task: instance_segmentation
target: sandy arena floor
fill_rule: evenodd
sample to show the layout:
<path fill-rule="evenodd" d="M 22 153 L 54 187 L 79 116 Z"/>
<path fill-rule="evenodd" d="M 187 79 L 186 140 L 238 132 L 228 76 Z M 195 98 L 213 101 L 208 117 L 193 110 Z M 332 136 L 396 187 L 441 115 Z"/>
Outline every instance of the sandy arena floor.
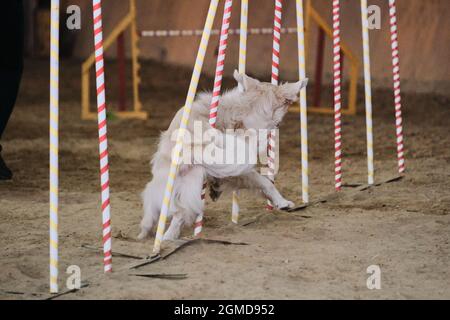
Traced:
<path fill-rule="evenodd" d="M 403 180 L 361 191 L 349 188 L 338 194 L 333 193 L 333 117 L 311 114 L 309 120 L 311 201 L 330 195 L 327 202 L 315 205 L 297 213 L 264 212 L 264 201 L 246 193 L 241 195 L 242 223 L 250 224 L 235 226 L 230 223 L 230 196 L 224 195 L 217 204 L 208 199 L 204 234 L 206 238 L 249 243 L 245 246 L 199 243 L 185 248 L 167 259 L 133 271 L 126 269 L 134 260 L 117 257 L 112 261 L 116 272 L 109 276 L 102 275 L 102 254 L 82 248 L 83 244 L 101 246 L 101 223 L 96 123 L 80 121 L 79 62 L 63 62 L 61 103 L 60 244 L 60 287 L 64 290 L 68 265 L 80 265 L 83 279 L 90 285 L 78 292 L 65 295 L 61 299 L 189 299 L 247 299 L 254 298 L 297 299 L 366 299 L 450 298 L 450 242 L 450 100 L 439 96 L 408 94 L 404 95 L 405 140 L 407 172 Z M 12 182 L 0 182 L 0 239 L 2 250 L 0 257 L 0 299 L 45 298 L 48 294 L 48 78 L 47 61 L 27 61 L 25 76 L 18 104 L 3 141 L 4 157 L 16 175 Z M 118 251 L 144 256 L 151 252 L 152 240 L 142 243 L 135 241 L 141 216 L 140 192 L 150 177 L 149 163 L 159 132 L 165 129 L 176 110 L 183 104 L 190 71 L 146 63 L 143 67 L 142 97 L 145 109 L 150 112 L 150 119 L 144 122 L 111 120 L 109 124 L 113 242 L 113 248 Z M 396 163 L 392 93 L 388 90 L 374 92 L 374 121 L 376 181 L 382 181 L 396 175 Z M 276 184 L 286 197 L 300 204 L 300 143 L 298 114 L 289 114 L 281 130 L 281 168 Z M 366 182 L 365 133 L 365 117 L 361 109 L 357 117 L 345 117 L 343 131 L 344 160 L 343 165 L 344 182 Z M 367 290 L 367 267 L 374 264 L 381 267 L 382 290 Z M 186 273 L 187 279 L 176 280 L 141 278 L 129 274 L 138 273 Z M 109 101 L 115 101 L 115 78 L 109 79 Z M 211 78 L 200 83 L 200 88 L 211 88 Z M 329 102 L 331 94 L 329 90 L 324 95 Z M 187 228 L 184 235 L 190 235 L 192 230 Z M 359 107 L 363 106 L 360 94 Z"/>

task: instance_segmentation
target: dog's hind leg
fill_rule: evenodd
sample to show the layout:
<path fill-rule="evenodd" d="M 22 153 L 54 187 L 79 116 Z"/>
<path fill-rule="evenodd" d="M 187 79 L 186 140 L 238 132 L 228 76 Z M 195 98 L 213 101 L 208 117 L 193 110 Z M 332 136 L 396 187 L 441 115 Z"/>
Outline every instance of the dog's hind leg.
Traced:
<path fill-rule="evenodd" d="M 183 176 L 178 176 L 175 183 L 174 190 L 174 209 L 173 218 L 169 227 L 164 236 L 164 240 L 173 240 L 178 238 L 184 225 L 191 226 L 199 214 L 203 214 L 204 208 L 204 204 L 201 196 L 205 174 L 204 169 L 199 166 L 194 166 L 187 171 L 183 172 Z"/>
<path fill-rule="evenodd" d="M 181 231 L 182 228 L 184 224 L 184 220 L 182 214 L 178 213 L 175 213 L 172 219 L 169 227 L 165 233 L 163 237 L 164 242 L 165 241 L 170 240 L 175 240 L 179 238 Z"/>
<path fill-rule="evenodd" d="M 154 178 L 151 182 L 147 184 L 144 190 L 141 195 L 143 203 L 144 214 L 140 224 L 141 230 L 140 234 L 138 235 L 138 239 L 142 240 L 148 238 L 152 230 L 153 226 L 155 226 L 159 218 L 161 208 L 163 187 L 161 183 L 158 183 L 158 179 Z"/>

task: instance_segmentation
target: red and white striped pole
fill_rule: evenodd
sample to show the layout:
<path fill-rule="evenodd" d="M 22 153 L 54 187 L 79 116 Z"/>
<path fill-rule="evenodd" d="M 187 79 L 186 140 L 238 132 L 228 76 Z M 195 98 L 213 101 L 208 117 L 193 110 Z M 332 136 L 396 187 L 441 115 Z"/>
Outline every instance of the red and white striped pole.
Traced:
<path fill-rule="evenodd" d="M 341 81 L 342 77 L 341 70 L 341 58 L 340 35 L 340 0 L 333 0 L 333 63 L 334 85 L 334 98 L 335 130 L 335 187 L 336 191 L 341 190 L 342 184 L 342 152 L 341 127 L 342 123 L 341 118 Z"/>
<path fill-rule="evenodd" d="M 104 64 L 103 49 L 102 21 L 101 4 L 101 0 L 93 0 L 93 13 L 94 31 L 95 53 L 96 82 L 97 94 L 98 122 L 99 145 L 101 190 L 101 200 L 103 232 L 104 272 L 112 272 L 111 234 L 110 207 L 109 180 L 108 150 L 107 149 L 107 126 L 106 113 L 105 90 Z"/>
<path fill-rule="evenodd" d="M 214 129 L 216 126 L 218 109 L 221 92 L 222 81 L 224 70 L 224 65 L 225 61 L 228 38 L 231 17 L 232 7 L 232 0 L 226 0 L 224 5 L 224 9 L 219 45 L 218 55 L 216 67 L 213 92 L 210 107 L 210 112 L 209 123 Z M 198 236 L 202 232 L 203 218 L 203 214 L 198 214 L 194 226 L 194 236 Z M 202 192 L 202 199 L 204 202 L 207 186 L 204 182 Z"/>
<path fill-rule="evenodd" d="M 281 34 L 282 14 L 282 4 L 283 4 L 282 0 L 275 0 L 274 28 L 273 37 L 273 41 L 272 64 L 272 74 L 271 81 L 273 85 L 278 85 L 279 79 L 280 45 Z"/>
<path fill-rule="evenodd" d="M 397 19 L 396 8 L 396 4 L 395 0 L 389 0 L 390 24 L 392 55 L 393 74 L 395 107 L 396 129 L 397 149 L 398 169 L 399 173 L 403 173 L 405 170 L 404 150 L 403 139 L 402 113 L 401 108 L 402 106 L 401 101 L 400 78 L 399 53 L 398 34 Z"/>
<path fill-rule="evenodd" d="M 282 14 L 282 7 L 283 3 L 282 0 L 275 0 L 274 24 L 273 35 L 272 65 L 272 72 L 271 83 L 274 85 L 278 85 L 279 79 L 280 47 L 281 34 Z M 274 183 L 275 171 L 275 162 L 276 156 L 275 152 L 276 148 L 275 142 L 276 134 L 276 129 L 270 131 L 268 138 L 268 171 L 269 177 Z M 267 210 L 273 210 L 273 205 L 269 199 L 267 205 Z"/>
<path fill-rule="evenodd" d="M 194 236 L 198 236 L 201 234 L 203 226 L 203 214 L 198 214 L 195 220 L 194 225 Z M 203 184 L 201 195 L 201 199 L 204 206 L 206 193 L 207 186 L 206 179 Z"/>
<path fill-rule="evenodd" d="M 218 110 L 219 100 L 221 93 L 222 80 L 223 76 L 226 53 L 230 23 L 232 7 L 232 0 L 226 0 L 224 7 L 224 11 L 222 23 L 217 62 L 215 76 L 213 92 L 212 100 L 210 106 L 210 114 L 209 121 L 210 125 L 214 128 L 216 127 L 217 115 Z"/>

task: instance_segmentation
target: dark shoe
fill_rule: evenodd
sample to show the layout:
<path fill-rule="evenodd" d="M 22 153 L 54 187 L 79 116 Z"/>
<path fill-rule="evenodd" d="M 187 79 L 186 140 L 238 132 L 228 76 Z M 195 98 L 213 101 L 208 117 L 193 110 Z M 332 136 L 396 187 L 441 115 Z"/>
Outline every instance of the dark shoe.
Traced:
<path fill-rule="evenodd" d="M 0 145 L 0 180 L 11 180 L 13 175 L 11 170 L 7 167 L 1 155 L 2 148 Z"/>

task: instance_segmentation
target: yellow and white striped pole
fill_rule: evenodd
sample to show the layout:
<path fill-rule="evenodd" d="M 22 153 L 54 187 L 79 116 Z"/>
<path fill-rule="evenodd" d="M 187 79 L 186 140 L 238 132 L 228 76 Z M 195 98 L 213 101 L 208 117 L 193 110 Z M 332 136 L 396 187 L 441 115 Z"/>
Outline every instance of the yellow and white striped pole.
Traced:
<path fill-rule="evenodd" d="M 166 223 L 172 195 L 174 183 L 177 172 L 182 150 L 182 142 L 188 123 L 193 102 L 194 102 L 199 80 L 201 73 L 206 52 L 218 5 L 219 0 L 211 0 L 203 33 L 198 51 L 192 76 L 185 104 L 183 108 L 183 114 L 177 136 L 176 144 L 172 151 L 172 160 L 166 186 L 160 215 L 155 239 L 153 251 L 154 254 L 159 254 Z"/>
<path fill-rule="evenodd" d="M 243 75 L 246 71 L 246 66 L 247 46 L 248 24 L 248 0 L 241 0 L 241 12 L 240 29 L 240 33 L 239 56 L 239 73 Z M 242 85 L 239 83 L 239 90 L 243 91 Z"/>
<path fill-rule="evenodd" d="M 370 185 L 374 184 L 374 168 L 373 137 L 372 107 L 371 79 L 370 60 L 370 56 L 369 33 L 368 23 L 367 0 L 361 0 L 361 8 L 362 28 L 363 48 L 364 68 L 365 90 L 365 100 L 366 120 L 367 142 L 367 154 L 368 176 L 368 184 Z"/>
<path fill-rule="evenodd" d="M 309 199 L 308 162 L 308 146 L 307 123 L 307 110 L 306 87 L 300 91 L 300 120 L 301 142 L 301 155 L 302 175 L 301 173 L 302 181 L 302 198 L 304 203 L 308 203 Z M 298 48 L 299 74 L 299 79 L 303 81 L 306 77 L 305 58 L 305 46 L 304 21 L 303 0 L 296 0 L 297 26 Z"/>
<path fill-rule="evenodd" d="M 248 25 L 248 0 L 241 0 L 241 10 L 240 33 L 239 56 L 239 70 L 238 70 L 240 74 L 245 74 L 246 70 L 247 41 Z M 237 224 L 239 219 L 239 190 L 234 190 L 232 196 L 232 222 Z M 244 91 L 242 86 L 239 82 L 239 87 L 240 91 Z"/>
<path fill-rule="evenodd" d="M 49 238 L 50 260 L 49 264 L 50 270 L 50 293 L 58 293 L 58 169 L 58 163 L 59 117 L 59 10 L 60 0 L 51 0 L 50 43 L 50 127 L 49 125 L 50 154 L 49 177 L 50 183 L 49 187 L 50 191 L 49 199 L 50 205 L 49 211 L 50 219 L 50 240 Z"/>

